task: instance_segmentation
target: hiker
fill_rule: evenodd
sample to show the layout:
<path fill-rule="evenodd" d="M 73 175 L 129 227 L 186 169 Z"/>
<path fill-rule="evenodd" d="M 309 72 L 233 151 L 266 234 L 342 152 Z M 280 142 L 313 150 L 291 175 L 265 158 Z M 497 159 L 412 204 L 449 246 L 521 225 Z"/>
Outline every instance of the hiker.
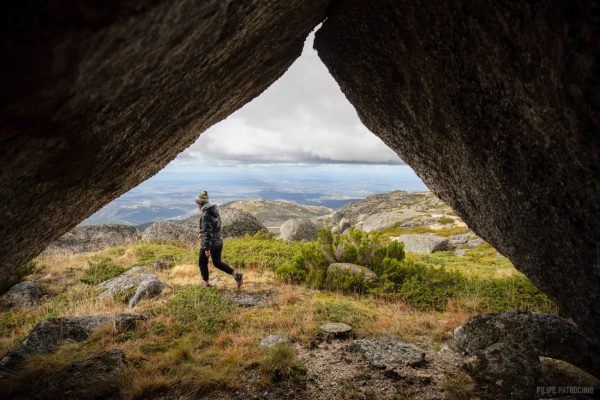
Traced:
<path fill-rule="evenodd" d="M 213 265 L 224 272 L 233 276 L 237 284 L 238 290 L 243 282 L 243 274 L 235 271 L 227 264 L 221 260 L 221 256 L 223 248 L 222 227 L 221 219 L 216 204 L 209 204 L 209 198 L 207 192 L 203 191 L 201 194 L 196 196 L 196 204 L 201 213 L 199 224 L 200 232 L 198 237 L 201 242 L 199 257 L 199 265 L 200 271 L 203 281 L 203 285 L 207 287 L 211 286 L 209 280 L 208 259 L 212 258 Z"/>

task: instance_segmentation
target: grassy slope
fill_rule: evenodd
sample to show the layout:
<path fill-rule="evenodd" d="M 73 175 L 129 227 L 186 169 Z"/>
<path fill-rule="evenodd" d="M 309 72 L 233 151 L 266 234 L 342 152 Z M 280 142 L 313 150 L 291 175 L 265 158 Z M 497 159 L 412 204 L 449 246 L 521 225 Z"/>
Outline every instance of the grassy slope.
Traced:
<path fill-rule="evenodd" d="M 354 327 L 359 338 L 394 334 L 429 349 L 439 349 L 454 329 L 478 307 L 465 307 L 449 302 L 444 312 L 412 308 L 399 298 L 388 298 L 316 291 L 303 286 L 283 284 L 275 279 L 273 270 L 293 256 L 299 246 L 263 237 L 234 239 L 226 242 L 224 258 L 246 273 L 246 292 L 272 291 L 275 295 L 275 303 L 265 307 L 243 309 L 233 304 L 222 294 L 233 289 L 233 280 L 215 269 L 211 269 L 212 276 L 221 276 L 217 289 L 207 290 L 193 286 L 200 282 L 196 263 L 196 249 L 172 244 L 146 243 L 115 248 L 94 254 L 39 256 L 32 278 L 42 283 L 49 295 L 41 306 L 28 310 L 0 312 L 0 355 L 24 338 L 36 323 L 50 317 L 126 311 L 126 304 L 117 300 L 101 301 L 96 298 L 98 289 L 89 278 L 97 273 L 98 265 L 109 265 L 109 275 L 169 254 L 177 264 L 170 270 L 158 273 L 160 279 L 170 286 L 156 299 L 142 301 L 135 311 L 147 313 L 152 317 L 133 332 L 118 334 L 107 328 L 83 343 L 64 346 L 54 354 L 35 358 L 29 364 L 23 378 L 25 383 L 70 362 L 109 348 L 123 348 L 129 360 L 127 378 L 123 384 L 123 397 L 139 398 L 166 391 L 185 396 L 214 390 L 235 390 L 249 380 L 259 389 L 288 384 L 293 386 L 303 372 L 295 357 L 293 346 L 282 346 L 266 351 L 256 346 L 262 337 L 272 333 L 282 334 L 301 346 L 309 346 L 320 324 L 331 321 L 348 323 Z M 428 265 L 451 268 L 464 273 L 483 275 L 492 279 L 518 274 L 506 260 L 498 259 L 494 250 L 483 245 L 461 258 L 445 253 L 424 256 L 408 255 Z"/>

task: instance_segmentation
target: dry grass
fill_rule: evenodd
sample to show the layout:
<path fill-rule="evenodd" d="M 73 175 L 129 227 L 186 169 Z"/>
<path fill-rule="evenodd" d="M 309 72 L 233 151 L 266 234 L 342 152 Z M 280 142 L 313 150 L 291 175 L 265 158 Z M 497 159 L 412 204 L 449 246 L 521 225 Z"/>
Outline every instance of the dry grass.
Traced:
<path fill-rule="evenodd" d="M 182 262 L 169 270 L 156 273 L 168 286 L 158 298 L 141 302 L 135 311 L 148 313 L 151 317 L 132 332 L 118 333 L 108 327 L 96 332 L 87 342 L 62 347 L 58 352 L 35 358 L 37 375 L 106 349 L 122 348 L 128 360 L 127 376 L 124 382 L 122 396 L 130 399 L 147 397 L 173 390 L 183 398 L 209 392 L 214 389 L 234 390 L 242 375 L 258 374 L 256 385 L 270 385 L 273 379 L 296 379 L 302 376 L 302 367 L 295 360 L 293 350 L 286 348 L 267 353 L 257 345 L 263 337 L 273 333 L 287 336 L 294 345 L 309 346 L 321 324 L 332 321 L 348 323 L 353 326 L 358 337 L 375 337 L 392 334 L 426 346 L 437 346 L 446 340 L 448 334 L 467 317 L 467 313 L 455 307 L 448 307 L 448 312 L 420 312 L 409 308 L 403 302 L 384 300 L 376 297 L 325 293 L 302 286 L 287 285 L 277 281 L 271 271 L 262 269 L 246 269 L 244 291 L 250 293 L 270 291 L 274 297 L 273 304 L 265 307 L 241 308 L 219 303 L 222 293 L 235 291 L 235 282 L 231 277 L 212 267 L 210 271 L 216 290 L 213 297 L 198 305 L 173 301 L 182 288 L 190 288 L 193 299 L 204 290 L 193 286 L 201 282 L 197 266 Z M 35 324 L 49 317 L 123 312 L 127 310 L 125 304 L 111 300 L 101 301 L 97 299 L 97 287 L 79 282 L 89 259 L 97 253 L 75 255 L 43 255 L 34 276 L 51 294 L 41 306 L 28 310 L 0 312 L 0 354 L 5 352 L 25 337 Z M 136 252 L 133 245 L 116 251 L 102 253 L 116 263 L 128 267 L 136 263 Z M 213 312 L 220 320 L 209 326 L 202 320 L 187 322 L 184 318 L 190 311 L 172 308 L 193 306 L 191 312 Z"/>

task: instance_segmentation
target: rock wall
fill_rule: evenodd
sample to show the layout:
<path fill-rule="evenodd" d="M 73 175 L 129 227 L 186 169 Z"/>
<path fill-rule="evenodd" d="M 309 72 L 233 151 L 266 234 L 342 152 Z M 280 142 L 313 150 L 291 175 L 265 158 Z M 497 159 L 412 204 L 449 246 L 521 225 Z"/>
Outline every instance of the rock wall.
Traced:
<path fill-rule="evenodd" d="M 103 205 L 153 175 L 193 142 L 207 128 L 224 118 L 259 94 L 284 73 L 301 52 L 305 37 L 323 18 L 329 1 L 284 0 L 280 1 L 256 0 L 241 1 L 139 0 L 93 2 L 75 1 L 5 3 L 1 8 L 0 115 L 0 257 L 3 261 L 0 271 L 0 280 L 4 280 L 21 265 Z"/>
<path fill-rule="evenodd" d="M 555 300 L 564 312 L 597 337 L 600 333 L 600 212 L 600 158 L 598 70 L 598 15 L 591 1 L 498 2 L 487 0 L 473 2 L 382 0 L 375 6 L 367 0 L 348 0 L 335 3 L 322 27 L 316 34 L 315 48 L 366 126 L 377 135 L 409 164 L 437 196 L 452 207 L 472 229 L 505 255 L 541 289 Z"/>

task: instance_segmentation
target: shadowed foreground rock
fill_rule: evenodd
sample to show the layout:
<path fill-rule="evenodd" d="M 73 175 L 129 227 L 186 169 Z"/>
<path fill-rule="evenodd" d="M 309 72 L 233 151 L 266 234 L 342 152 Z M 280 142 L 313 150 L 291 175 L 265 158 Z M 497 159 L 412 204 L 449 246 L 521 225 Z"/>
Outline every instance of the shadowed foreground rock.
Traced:
<path fill-rule="evenodd" d="M 305 37 L 324 17 L 329 0 L 237 1 L 205 0 L 147 0 L 94 2 L 77 0 L 66 2 L 23 2 L 2 4 L 0 83 L 1 90 L 0 107 L 0 259 L 4 260 L 0 272 L 0 280 L 4 280 L 20 266 L 100 207 L 154 174 L 192 143 L 207 128 L 226 117 L 259 94 L 284 73 L 301 52 Z"/>
<path fill-rule="evenodd" d="M 403 0 L 383 0 L 374 5 L 366 0 L 337 1 L 316 36 L 315 48 L 348 99 L 355 107 L 363 123 L 406 161 L 438 197 L 453 208 L 472 230 L 505 255 L 543 291 L 553 299 L 587 331 L 600 338 L 600 267 L 598 242 L 600 238 L 600 178 L 599 92 L 598 88 L 599 20 L 594 1 L 519 1 L 506 3 L 487 0 L 465 3 L 448 1 L 418 2 Z"/>
<path fill-rule="evenodd" d="M 147 316 L 143 314 L 126 313 L 112 315 L 104 314 L 76 317 L 51 318 L 36 325 L 23 342 L 11 350 L 0 359 L 0 377 L 14 373 L 33 355 L 48 353 L 55 351 L 58 347 L 66 343 L 81 342 L 88 339 L 93 332 L 101 327 L 109 325 L 113 327 L 116 332 L 123 332 L 135 328 L 138 321 L 146 320 Z"/>
<path fill-rule="evenodd" d="M 537 386 L 543 386 L 543 369 L 539 357 L 547 357 L 568 362 L 595 376 L 600 376 L 600 350 L 590 337 L 573 324 L 555 315 L 506 311 L 496 314 L 472 317 L 462 326 L 456 329 L 454 336 L 453 347 L 464 357 L 463 366 L 478 384 L 481 392 L 486 394 L 485 398 L 496 399 L 530 399 L 535 398 Z M 575 382 L 571 382 L 570 386 L 575 386 Z"/>
<path fill-rule="evenodd" d="M 97 399 L 120 399 L 119 390 L 125 367 L 125 357 L 121 349 L 107 351 L 82 361 L 73 363 L 45 378 L 41 384 L 36 385 L 33 394 L 36 399 L 92 400 Z"/>

